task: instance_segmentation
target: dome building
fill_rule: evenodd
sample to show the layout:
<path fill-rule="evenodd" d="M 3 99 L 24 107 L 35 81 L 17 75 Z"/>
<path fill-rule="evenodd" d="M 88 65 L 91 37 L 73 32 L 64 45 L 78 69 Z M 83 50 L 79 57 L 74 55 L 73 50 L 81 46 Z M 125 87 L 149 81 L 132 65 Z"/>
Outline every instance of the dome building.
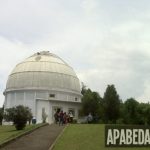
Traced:
<path fill-rule="evenodd" d="M 72 67 L 70 67 L 67 63 L 57 56 L 47 51 L 43 51 L 35 54 L 26 59 L 15 67 L 9 76 L 4 93 L 5 97 L 4 108 L 10 108 L 15 106 L 20 105 L 28 106 L 32 111 L 33 116 L 35 117 L 38 123 L 42 123 L 42 114 L 43 112 L 48 116 L 46 121 L 50 123 L 54 123 L 54 113 L 57 111 L 62 110 L 67 113 L 72 112 L 74 116 L 74 118 L 78 119 L 78 112 L 80 108 L 81 102 L 81 96 L 80 85 L 79 80 L 74 71 Z"/>

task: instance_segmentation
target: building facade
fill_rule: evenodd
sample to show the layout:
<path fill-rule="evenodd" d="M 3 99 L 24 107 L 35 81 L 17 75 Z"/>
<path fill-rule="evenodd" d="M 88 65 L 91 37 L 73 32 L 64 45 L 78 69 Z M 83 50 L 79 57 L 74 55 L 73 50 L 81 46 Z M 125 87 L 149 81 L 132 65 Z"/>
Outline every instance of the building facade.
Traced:
<path fill-rule="evenodd" d="M 67 113 L 72 112 L 75 119 L 78 119 L 78 113 L 81 106 L 81 98 L 80 83 L 72 67 L 70 67 L 67 63 L 57 56 L 47 51 L 43 51 L 35 54 L 26 59 L 22 62 L 16 65 L 16 66 L 13 70 L 9 76 L 4 93 L 5 97 L 4 108 L 10 108 L 15 106 L 20 105 L 28 106 L 31 110 L 34 117 L 37 121 L 37 123 L 42 123 L 42 114 L 43 112 L 48 116 L 46 121 L 49 123 L 54 123 L 54 113 L 58 110 L 62 110 Z"/>

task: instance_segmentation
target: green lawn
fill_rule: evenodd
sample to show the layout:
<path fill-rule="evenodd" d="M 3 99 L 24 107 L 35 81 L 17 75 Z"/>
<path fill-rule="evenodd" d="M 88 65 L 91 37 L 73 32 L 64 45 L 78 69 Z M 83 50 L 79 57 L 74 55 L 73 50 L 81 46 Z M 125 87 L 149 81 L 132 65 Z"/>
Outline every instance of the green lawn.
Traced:
<path fill-rule="evenodd" d="M 89 124 L 83 124 L 77 125 L 79 124 L 72 124 L 74 125 L 70 125 L 67 127 L 62 135 L 56 143 L 56 144 L 53 149 L 54 150 L 147 150 L 150 148 L 111 148 L 106 148 L 104 145 L 104 125 L 100 125 L 96 124 L 95 125 Z"/>
<path fill-rule="evenodd" d="M 8 125 L 0 126 L 0 144 L 4 143 L 4 142 L 9 140 L 22 134 L 33 129 L 39 127 L 37 126 L 41 126 L 41 124 L 36 124 L 38 125 L 27 125 L 24 130 L 21 130 L 17 131 L 14 126 Z"/>

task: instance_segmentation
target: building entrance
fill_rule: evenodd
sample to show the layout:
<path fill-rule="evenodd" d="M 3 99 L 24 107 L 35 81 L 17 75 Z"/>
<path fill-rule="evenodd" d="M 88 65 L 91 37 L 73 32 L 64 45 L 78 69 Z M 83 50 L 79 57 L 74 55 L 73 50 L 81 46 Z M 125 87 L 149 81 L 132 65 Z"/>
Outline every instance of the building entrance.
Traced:
<path fill-rule="evenodd" d="M 55 121 L 55 117 L 53 116 L 57 113 L 59 113 L 62 109 L 63 111 L 62 107 L 57 106 L 53 106 L 52 109 L 52 119 L 54 123 Z"/>

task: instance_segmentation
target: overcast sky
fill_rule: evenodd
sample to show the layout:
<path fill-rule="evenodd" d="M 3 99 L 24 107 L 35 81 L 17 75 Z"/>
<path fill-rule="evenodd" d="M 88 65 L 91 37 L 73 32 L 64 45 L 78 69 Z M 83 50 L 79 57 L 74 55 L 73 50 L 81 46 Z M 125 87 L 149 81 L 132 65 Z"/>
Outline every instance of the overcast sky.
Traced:
<path fill-rule="evenodd" d="M 150 101 L 150 0 L 54 0 L 0 0 L 0 106 L 2 106 L 4 99 L 3 92 L 5 89 L 6 83 L 8 76 L 16 64 L 38 51 L 46 50 L 56 54 L 73 67 L 81 82 L 83 82 L 90 88 L 99 92 L 102 97 L 108 84 L 114 84 L 121 98 L 125 100 L 128 98 L 133 97 L 140 101 L 146 102 Z"/>

